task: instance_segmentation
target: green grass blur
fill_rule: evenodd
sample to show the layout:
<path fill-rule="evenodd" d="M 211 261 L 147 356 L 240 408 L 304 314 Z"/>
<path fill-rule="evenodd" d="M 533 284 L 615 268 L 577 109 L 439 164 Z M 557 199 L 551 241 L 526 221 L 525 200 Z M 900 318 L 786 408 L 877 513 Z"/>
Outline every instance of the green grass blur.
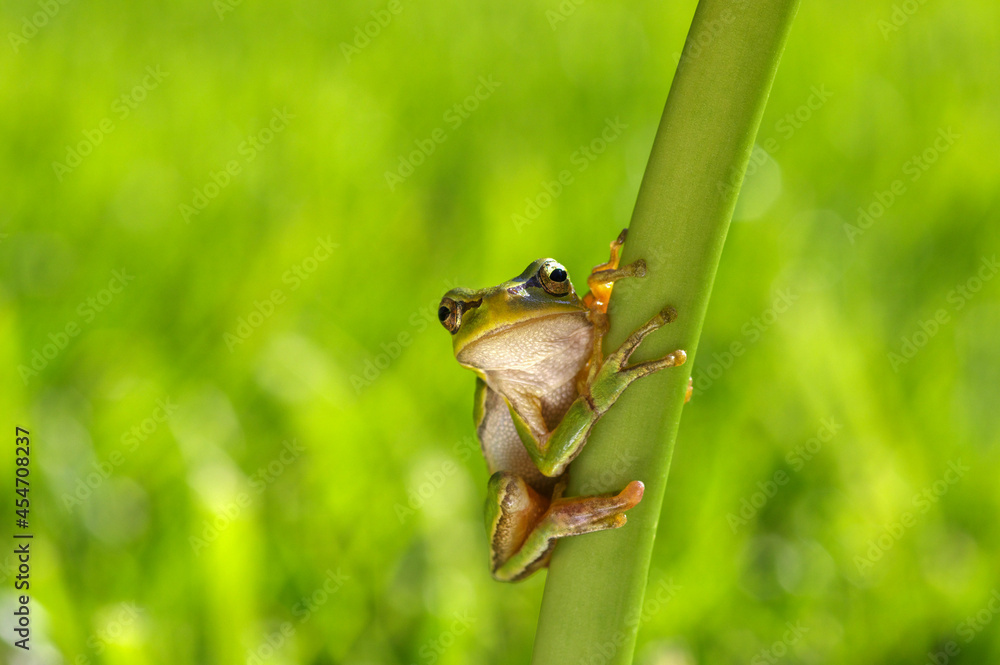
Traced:
<path fill-rule="evenodd" d="M 448 336 L 435 321 L 437 300 L 451 285 L 484 286 L 510 278 L 537 256 L 556 256 L 581 281 L 627 221 L 695 2 L 471 2 L 109 3 L 9 0 L 0 11 L 0 354 L 6 374 L 0 405 L 10 435 L 0 459 L 3 535 L 13 531 L 13 426 L 32 431 L 32 651 L 11 647 L 14 558 L 0 545 L 0 662 L 57 664 L 260 663 L 427 665 L 528 662 L 545 574 L 513 586 L 489 580 L 481 513 L 487 471 L 471 438 L 472 375 L 453 362 Z M 998 252 L 1000 9 L 988 0 L 947 3 L 804 3 L 793 26 L 724 253 L 694 370 L 698 392 L 684 412 L 661 521 L 636 659 L 642 665 L 738 663 L 925 663 L 930 651 L 956 663 L 1000 662 L 1000 539 L 998 388 L 1000 384 Z"/>

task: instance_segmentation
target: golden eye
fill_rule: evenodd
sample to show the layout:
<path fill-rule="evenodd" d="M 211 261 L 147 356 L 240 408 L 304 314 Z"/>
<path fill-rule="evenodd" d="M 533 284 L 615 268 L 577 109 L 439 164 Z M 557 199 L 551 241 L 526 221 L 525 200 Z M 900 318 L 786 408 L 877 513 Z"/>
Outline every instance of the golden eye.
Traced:
<path fill-rule="evenodd" d="M 572 287 L 568 274 L 564 267 L 554 261 L 548 261 L 539 269 L 539 280 L 546 291 L 553 295 L 560 296 L 568 294 Z"/>
<path fill-rule="evenodd" d="M 438 312 L 439 320 L 446 329 L 453 334 L 457 332 L 461 324 L 462 308 L 451 298 L 446 297 L 441 300 Z"/>

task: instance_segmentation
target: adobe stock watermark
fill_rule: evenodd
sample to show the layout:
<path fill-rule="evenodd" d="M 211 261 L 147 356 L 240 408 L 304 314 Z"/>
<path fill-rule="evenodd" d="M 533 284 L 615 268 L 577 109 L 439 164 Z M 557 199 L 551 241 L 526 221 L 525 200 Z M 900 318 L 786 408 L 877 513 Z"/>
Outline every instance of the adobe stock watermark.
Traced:
<path fill-rule="evenodd" d="M 623 627 L 615 631 L 608 640 L 595 646 L 592 652 L 584 656 L 577 661 L 577 665 L 606 665 L 612 661 L 631 636 L 635 635 L 641 626 L 647 623 L 660 613 L 679 593 L 681 586 L 675 583 L 672 578 L 665 578 L 658 574 L 659 581 L 651 587 L 645 596 L 641 607 L 626 613 Z"/>
<path fill-rule="evenodd" d="M 901 338 L 901 343 L 897 351 L 890 351 L 887 355 L 891 368 L 897 373 L 916 356 L 943 327 L 951 322 L 953 313 L 960 311 L 997 273 L 1000 267 L 995 254 L 990 258 L 983 258 L 976 274 L 949 291 L 946 297 L 947 307 L 938 308 L 930 319 L 918 321 L 918 329 Z"/>
<path fill-rule="evenodd" d="M 105 310 L 136 276 L 129 274 L 125 267 L 120 270 L 113 270 L 107 286 L 83 301 L 76 307 L 76 313 L 81 318 L 68 321 L 62 328 L 48 334 L 48 341 L 41 346 L 32 349 L 30 364 L 18 364 L 18 372 L 24 384 L 28 385 L 30 379 L 37 376 L 64 350 L 69 346 L 71 340 L 79 335 L 85 327 L 94 321 L 100 313 Z"/>
<path fill-rule="evenodd" d="M 746 0 L 736 0 L 731 7 L 725 7 L 717 16 L 710 19 L 704 24 L 700 26 L 696 34 L 690 35 L 685 41 L 682 52 L 676 52 L 672 53 L 676 66 L 685 66 L 700 56 L 706 48 L 714 42 L 724 31 L 726 26 L 733 24 L 736 20 L 738 15 L 748 4 Z"/>
<path fill-rule="evenodd" d="M 426 138 L 413 140 L 415 149 L 405 154 L 398 155 L 397 168 L 393 171 L 385 171 L 384 176 L 389 187 L 392 192 L 416 171 L 449 137 L 448 131 L 439 126 L 433 129 Z M 452 132 L 457 131 L 485 101 L 489 99 L 503 83 L 494 80 L 493 75 L 485 77 L 479 76 L 478 85 L 472 93 L 445 111 L 442 116 L 442 120 Z"/>
<path fill-rule="evenodd" d="M 743 526 L 749 523 L 779 491 L 779 489 L 789 483 L 792 475 L 802 470 L 822 449 L 824 444 L 830 442 L 843 427 L 832 417 L 822 419 L 815 436 L 810 438 L 785 455 L 785 462 L 792 470 L 777 469 L 769 480 L 756 482 L 758 489 L 749 496 L 741 498 L 738 514 L 727 513 L 726 520 L 734 534 Z"/>
<path fill-rule="evenodd" d="M 258 468 L 247 480 L 247 489 L 237 492 L 234 498 L 228 501 L 213 518 L 203 520 L 200 536 L 193 535 L 189 536 L 189 543 L 197 557 L 214 542 L 248 507 L 294 463 L 302 456 L 306 449 L 294 439 L 283 441 L 281 452 L 266 465 Z"/>
<path fill-rule="evenodd" d="M 713 352 L 711 362 L 706 363 L 700 360 L 692 375 L 695 396 L 703 394 L 727 371 L 732 367 L 737 358 L 741 357 L 752 346 L 773 326 L 780 316 L 785 313 L 799 300 L 799 296 L 790 289 L 777 289 L 770 306 L 758 315 L 751 318 L 740 329 L 742 338 L 732 342 L 727 349 L 721 352 Z"/>
<path fill-rule="evenodd" d="M 857 211 L 858 215 L 855 224 L 844 223 L 843 228 L 851 245 L 855 244 L 857 238 L 862 235 L 893 206 L 896 201 L 908 191 L 906 181 L 917 182 L 955 143 L 962 136 L 953 132 L 950 126 L 946 128 L 939 128 L 936 137 L 929 146 L 919 153 L 913 155 L 901 165 L 902 176 L 893 180 L 886 189 L 874 192 L 873 199 L 868 205 L 858 207 Z"/>
<path fill-rule="evenodd" d="M 480 445 L 477 436 L 469 435 L 454 444 L 451 451 L 457 462 L 453 459 L 445 459 L 436 469 L 424 471 L 416 487 L 410 487 L 407 492 L 407 498 L 405 505 L 397 501 L 392 508 L 401 526 L 407 520 L 421 510 L 426 504 L 440 489 L 446 485 L 447 481 L 458 473 L 460 463 L 464 463 L 476 452 L 480 451 Z"/>
<path fill-rule="evenodd" d="M 381 342 L 379 346 L 380 350 L 373 358 L 366 358 L 363 364 L 363 370 L 359 373 L 353 373 L 349 379 L 356 396 L 376 381 L 382 373 L 390 367 L 415 340 L 417 335 L 422 334 L 429 326 L 440 326 L 437 312 L 441 297 L 437 296 L 434 300 L 412 312 L 407 320 L 409 328 L 398 333 L 395 338 L 387 342 Z M 443 283 L 444 288 L 442 294 L 458 286 L 456 279 L 446 279 Z"/>
<path fill-rule="evenodd" d="M 750 661 L 751 665 L 773 665 L 788 654 L 792 647 L 797 644 L 805 633 L 809 632 L 809 628 L 802 625 L 799 620 L 794 623 L 790 622 L 785 623 L 786 630 L 779 640 L 774 641 L 771 645 L 760 650 Z"/>
<path fill-rule="evenodd" d="M 956 625 L 955 631 L 962 640 L 962 644 L 967 645 L 973 641 L 975 637 L 989 626 L 1000 611 L 1000 590 L 993 588 L 988 601 L 975 615 L 967 617 Z M 955 657 L 961 654 L 962 647 L 957 640 L 950 640 L 943 645 L 942 650 L 929 652 L 927 660 L 925 661 L 926 665 L 946 665 Z"/>
<path fill-rule="evenodd" d="M 904 0 L 900 3 L 894 3 L 888 19 L 883 18 L 879 18 L 876 24 L 883 37 L 884 41 L 888 42 L 891 35 L 900 31 L 928 0 Z"/>
<path fill-rule="evenodd" d="M 803 103 L 777 120 L 774 125 L 774 131 L 778 133 L 783 140 L 790 140 L 795 134 L 799 130 L 814 117 L 815 113 L 824 107 L 833 96 L 833 92 L 827 89 L 826 84 L 812 85 L 808 95 Z M 780 148 L 780 142 L 772 136 L 763 142 L 762 147 L 772 155 L 776 154 Z"/>
<path fill-rule="evenodd" d="M 98 657 L 103 656 L 110 645 L 117 643 L 128 632 L 132 631 L 135 624 L 145 616 L 146 611 L 133 602 L 122 602 L 113 612 L 109 613 L 110 617 L 106 623 L 87 638 L 86 645 Z M 95 662 L 84 654 L 79 654 L 71 661 L 73 665 L 90 665 Z"/>
<path fill-rule="evenodd" d="M 390 0 L 384 8 L 371 11 L 372 20 L 366 22 L 362 25 L 356 25 L 354 29 L 354 38 L 351 43 L 340 41 L 340 49 L 347 63 L 349 63 L 366 48 L 381 34 L 404 9 L 401 0 Z"/>
<path fill-rule="evenodd" d="M 626 471 L 639 461 L 638 457 L 627 451 L 617 450 L 615 461 L 607 466 L 600 475 L 591 478 L 584 482 L 580 489 L 579 496 L 589 496 L 602 493 L 619 478 L 623 477 Z"/>
<path fill-rule="evenodd" d="M 227 14 L 234 12 L 236 8 L 242 4 L 244 0 L 213 0 L 212 5 L 220 21 L 224 21 Z"/>
<path fill-rule="evenodd" d="M 904 511 L 897 520 L 883 526 L 882 531 L 877 537 L 868 541 L 869 546 L 864 556 L 856 555 L 854 560 L 859 576 L 864 577 L 904 535 L 906 531 L 916 525 L 918 517 L 925 514 L 962 478 L 970 471 L 970 467 L 963 464 L 960 458 L 949 462 L 947 470 L 940 479 L 912 496 L 911 501 L 914 511 Z"/>
<path fill-rule="evenodd" d="M 448 627 L 438 635 L 422 644 L 418 649 L 419 665 L 434 665 L 446 651 L 456 643 L 458 637 L 466 633 L 478 621 L 467 611 L 453 614 L 453 618 Z"/>
<path fill-rule="evenodd" d="M 607 150 L 610 145 L 618 140 L 628 126 L 617 117 L 613 120 L 609 118 L 605 119 L 604 127 L 598 135 L 585 144 L 580 145 L 578 149 L 571 154 L 569 160 L 574 169 L 562 169 L 555 179 L 542 181 L 539 191 L 533 196 L 524 198 L 525 206 L 521 212 L 512 213 L 511 220 L 518 233 L 538 219 L 542 211 L 549 207 L 566 189 L 575 182 L 576 176 L 583 173 Z"/>
<path fill-rule="evenodd" d="M 717 188 L 721 195 L 729 195 L 739 190 L 746 178 L 752 177 L 760 167 L 780 151 L 784 143 L 788 141 L 801 129 L 814 118 L 816 113 L 833 97 L 833 92 L 827 89 L 826 83 L 810 86 L 808 95 L 801 104 L 774 122 L 773 134 L 760 138 L 753 148 L 744 173 L 735 167 L 730 169 L 727 181 L 718 183 Z"/>
<path fill-rule="evenodd" d="M 252 163 L 272 142 L 280 134 L 288 127 L 289 121 L 297 117 L 284 107 L 281 111 L 275 108 L 266 126 L 255 133 L 246 136 L 245 140 L 241 141 L 235 149 L 238 157 L 230 160 L 218 171 L 210 170 L 208 180 L 200 187 L 194 187 L 190 204 L 179 203 L 179 212 L 185 223 L 190 223 L 191 219 L 201 214 L 215 198 L 243 172 L 243 167 Z"/>
<path fill-rule="evenodd" d="M 336 572 L 330 569 L 326 569 L 326 575 L 321 585 L 309 594 L 299 599 L 292 607 L 292 615 L 298 622 L 283 621 L 274 632 L 267 633 L 262 641 L 254 648 L 247 650 L 245 664 L 250 665 L 263 665 L 269 662 L 296 633 L 297 627 L 305 623 L 337 593 L 351 577 L 345 574 L 338 568 Z"/>
<path fill-rule="evenodd" d="M 40 10 L 22 18 L 19 32 L 8 31 L 8 41 L 14 53 L 18 54 L 21 48 L 32 39 L 58 15 L 62 7 L 68 4 L 72 0 L 38 0 L 37 4 Z"/>
<path fill-rule="evenodd" d="M 647 276 L 654 273 L 667 264 L 668 258 L 668 254 L 663 245 L 658 244 L 648 247 L 641 258 L 645 261 Z M 614 283 L 613 288 L 614 293 L 620 294 L 641 288 L 644 281 L 643 279 L 625 279 Z"/>
<path fill-rule="evenodd" d="M 545 16 L 552 30 L 555 31 L 560 23 L 564 22 L 575 13 L 578 8 L 584 4 L 587 0 L 562 0 L 554 9 L 550 8 L 545 11 Z"/>
<path fill-rule="evenodd" d="M 125 461 L 144 442 L 158 430 L 161 424 L 166 423 L 178 408 L 168 397 L 164 399 L 158 399 L 155 407 L 150 415 L 132 426 L 130 430 L 120 436 L 120 445 L 110 452 L 106 458 L 91 463 L 94 470 L 84 476 L 78 478 L 72 493 L 64 492 L 61 498 L 65 510 L 70 514 L 89 500 L 93 494 Z"/>
<path fill-rule="evenodd" d="M 254 300 L 253 309 L 245 315 L 238 317 L 233 332 L 227 330 L 223 334 L 223 339 L 230 353 L 235 352 L 236 348 L 244 343 L 274 314 L 278 307 L 287 302 L 287 295 L 284 287 L 276 287 L 262 300 Z M 281 282 L 291 293 L 301 288 L 302 284 L 311 278 L 323 263 L 329 259 L 339 244 L 332 242 L 331 236 L 318 237 L 311 253 L 282 273 Z"/>
<path fill-rule="evenodd" d="M 52 166 L 59 183 L 85 160 L 113 132 L 117 129 L 114 118 L 120 122 L 126 120 L 147 98 L 149 93 L 156 89 L 170 74 L 161 70 L 160 65 L 146 67 L 144 76 L 135 86 L 115 99 L 110 108 L 111 113 L 100 120 L 93 129 L 82 130 L 83 139 L 73 145 L 67 145 L 64 162 L 53 161 Z"/>

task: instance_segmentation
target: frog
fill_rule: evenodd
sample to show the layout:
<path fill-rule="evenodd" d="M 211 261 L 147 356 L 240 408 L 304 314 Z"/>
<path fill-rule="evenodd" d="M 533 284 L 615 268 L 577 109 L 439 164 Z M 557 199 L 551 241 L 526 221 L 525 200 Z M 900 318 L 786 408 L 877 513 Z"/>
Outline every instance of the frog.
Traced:
<path fill-rule="evenodd" d="M 594 267 L 587 279 L 589 290 L 582 299 L 575 291 L 566 268 L 551 257 L 533 260 L 521 274 L 496 286 L 477 290 L 459 287 L 449 290 L 439 303 L 438 319 L 451 336 L 455 360 L 476 374 L 473 420 L 489 473 L 485 514 L 491 577 L 502 582 L 519 581 L 547 566 L 559 539 L 625 526 L 628 512 L 642 500 L 644 484 L 634 479 L 618 492 L 595 496 L 565 497 L 569 465 L 580 454 L 594 426 L 630 385 L 643 376 L 684 364 L 688 355 L 681 348 L 655 360 L 629 364 L 629 359 L 646 336 L 678 318 L 676 310 L 668 305 L 626 338 L 618 348 L 604 357 L 603 340 L 609 329 L 608 306 L 614 284 L 621 279 L 646 277 L 646 264 L 643 258 L 619 267 L 627 228 L 611 244 L 610 260 Z"/>

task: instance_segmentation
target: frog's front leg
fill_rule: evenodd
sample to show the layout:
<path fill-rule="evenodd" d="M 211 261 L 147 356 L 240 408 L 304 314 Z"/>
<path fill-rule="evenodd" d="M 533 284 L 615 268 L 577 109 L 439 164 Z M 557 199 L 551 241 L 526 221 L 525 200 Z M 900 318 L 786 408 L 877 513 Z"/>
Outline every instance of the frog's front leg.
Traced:
<path fill-rule="evenodd" d="M 644 489 L 641 482 L 635 480 L 617 495 L 547 499 L 536 492 L 519 476 L 506 472 L 497 472 L 490 478 L 486 506 L 486 525 L 490 541 L 491 571 L 494 578 L 500 581 L 517 581 L 547 565 L 556 541 L 560 538 L 623 526 L 627 519 L 624 513 L 640 502 Z"/>
<path fill-rule="evenodd" d="M 631 277 L 644 277 L 646 273 L 646 265 L 643 258 L 619 268 L 619 263 L 621 248 L 626 240 L 628 228 L 622 230 L 619 236 L 610 245 L 610 257 L 608 261 L 594 267 L 587 280 L 589 290 L 583 299 L 584 305 L 594 313 L 606 314 L 614 283 L 618 280 Z"/>
<path fill-rule="evenodd" d="M 591 383 L 590 396 L 599 410 L 606 411 L 629 385 L 637 379 L 665 368 L 682 365 L 686 360 L 686 351 L 677 350 L 660 359 L 653 360 L 626 367 L 628 360 L 644 338 L 653 331 L 676 319 L 678 313 L 671 307 L 667 307 L 647 323 L 635 331 L 623 342 L 621 346 L 609 355 L 602 364 Z"/>
<path fill-rule="evenodd" d="M 627 366 L 629 358 L 644 338 L 650 333 L 676 318 L 676 310 L 668 307 L 630 335 L 621 346 L 604 360 L 597 371 L 593 373 L 561 421 L 552 432 L 538 432 L 512 407 L 508 407 L 515 427 L 530 456 L 540 472 L 549 477 L 559 476 L 580 452 L 591 430 L 599 419 L 615 402 L 626 388 L 639 378 L 668 367 L 678 366 L 686 362 L 686 353 L 682 350 L 675 351 L 659 359 Z"/>

